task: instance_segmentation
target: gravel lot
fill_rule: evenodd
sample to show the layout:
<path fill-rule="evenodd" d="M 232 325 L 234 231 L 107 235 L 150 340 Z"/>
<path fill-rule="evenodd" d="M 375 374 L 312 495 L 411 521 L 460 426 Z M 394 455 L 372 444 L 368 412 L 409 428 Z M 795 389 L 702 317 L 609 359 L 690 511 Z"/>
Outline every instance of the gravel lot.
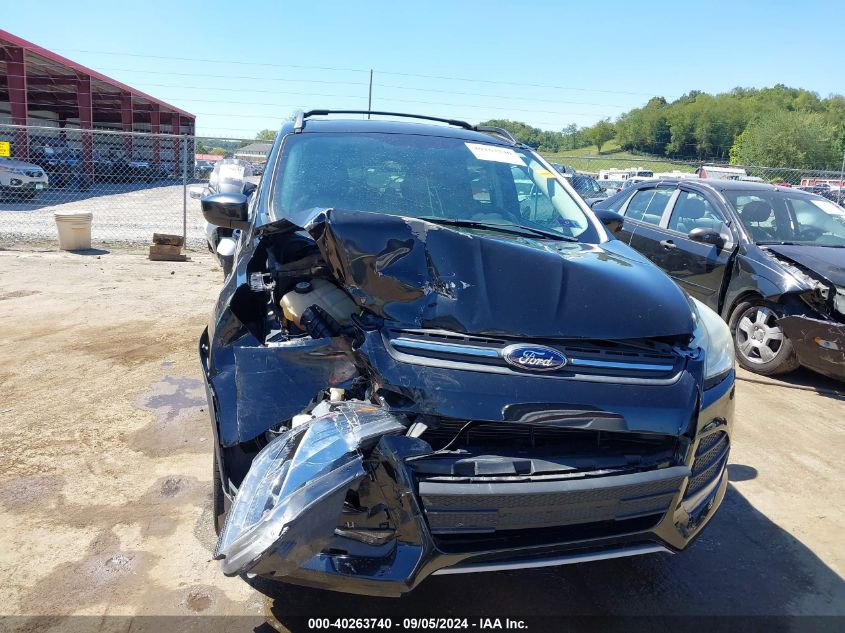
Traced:
<path fill-rule="evenodd" d="M 118 244 L 124 245 L 149 243 L 154 232 L 182 235 L 183 228 L 183 188 L 180 182 L 176 184 L 159 183 L 97 184 L 87 192 L 79 192 L 70 188 L 49 190 L 39 194 L 34 200 L 21 203 L 8 200 L 0 200 L 0 233 L 3 245 L 56 240 L 57 232 L 53 216 L 55 211 L 92 212 L 92 242 L 95 246 Z M 205 240 L 204 222 L 198 201 L 187 197 L 187 240 L 189 245 L 202 245 Z"/>
<path fill-rule="evenodd" d="M 737 388 L 738 408 L 727 499 L 707 531 L 689 550 L 678 556 L 659 555 L 530 571 L 430 578 L 411 596 L 401 600 L 371 599 L 288 587 L 266 598 L 240 580 L 225 578 L 209 555 L 215 541 L 210 518 L 211 436 L 195 350 L 222 276 L 210 254 L 198 249 L 187 263 L 148 262 L 140 251 L 117 250 L 74 254 L 57 252 L 0 251 L 0 386 L 0 603 L 4 614 L 38 615 L 241 614 L 274 618 L 282 629 L 297 615 L 379 616 L 660 614 L 777 615 L 845 614 L 845 555 L 841 459 L 845 449 L 845 387 L 803 371 L 779 382 L 741 373 Z M 50 620 L 39 630 L 60 630 L 62 620 Z M 109 211 L 96 209 L 95 222 L 105 224 Z"/>

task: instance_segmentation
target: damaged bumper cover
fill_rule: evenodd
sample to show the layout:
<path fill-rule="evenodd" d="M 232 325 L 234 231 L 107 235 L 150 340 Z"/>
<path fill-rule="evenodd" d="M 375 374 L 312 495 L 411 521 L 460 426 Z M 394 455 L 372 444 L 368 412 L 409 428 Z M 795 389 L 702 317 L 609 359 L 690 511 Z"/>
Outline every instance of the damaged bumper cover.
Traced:
<path fill-rule="evenodd" d="M 785 334 L 791 342 L 801 364 L 808 368 L 833 378 L 845 381 L 845 324 L 803 316 L 785 316 L 779 321 Z"/>
<path fill-rule="evenodd" d="M 431 455 L 431 445 L 407 432 L 407 420 L 377 407 L 360 403 L 336 403 L 329 414 L 292 429 L 270 442 L 256 458 L 235 499 L 215 553 L 227 575 L 250 573 L 319 588 L 371 595 L 398 596 L 408 592 L 430 575 L 548 566 L 640 554 L 681 550 L 698 534 L 720 504 L 726 489 L 730 421 L 733 411 L 733 380 L 729 380 L 705 392 L 693 424 L 697 436 L 681 461 L 626 474 L 591 473 L 573 477 L 527 478 L 517 483 L 421 475 L 413 462 Z M 356 499 L 380 499 L 364 508 L 349 509 L 350 490 Z M 361 531 L 360 516 L 369 517 L 369 527 Z M 370 528 L 374 538 L 360 538 Z"/>

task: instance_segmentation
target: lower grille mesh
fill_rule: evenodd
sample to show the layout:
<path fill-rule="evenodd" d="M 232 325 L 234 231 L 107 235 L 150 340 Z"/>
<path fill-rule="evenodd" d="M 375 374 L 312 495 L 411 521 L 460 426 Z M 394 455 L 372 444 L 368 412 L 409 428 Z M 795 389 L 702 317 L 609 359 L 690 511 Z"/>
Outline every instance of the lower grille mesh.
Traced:
<path fill-rule="evenodd" d="M 728 457 L 729 442 L 727 434 L 719 432 L 706 437 L 700 442 L 693 465 L 691 478 L 686 493 L 687 497 L 695 494 L 720 475 Z"/>
<path fill-rule="evenodd" d="M 422 481 L 419 485 L 419 493 L 433 534 L 445 534 L 462 532 L 487 532 L 570 525 L 603 521 L 617 521 L 642 516 L 665 513 L 689 470 L 684 467 L 673 467 L 641 474 L 604 477 L 572 482 L 550 482 L 546 484 L 460 484 Z"/>

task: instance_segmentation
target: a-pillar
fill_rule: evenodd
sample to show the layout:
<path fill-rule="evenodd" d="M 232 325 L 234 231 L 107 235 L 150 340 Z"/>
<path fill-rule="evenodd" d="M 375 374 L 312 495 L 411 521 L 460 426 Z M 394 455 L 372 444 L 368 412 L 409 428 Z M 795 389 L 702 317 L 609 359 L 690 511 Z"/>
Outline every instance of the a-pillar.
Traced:
<path fill-rule="evenodd" d="M 7 59 L 7 77 L 12 125 L 27 126 L 28 107 L 27 94 L 26 62 L 23 48 L 17 47 L 6 47 Z M 13 157 L 26 161 L 29 157 L 28 133 L 25 129 L 15 129 L 13 136 Z"/>
<path fill-rule="evenodd" d="M 134 107 L 132 93 L 121 93 L 121 128 L 124 133 L 123 142 L 124 152 L 128 160 L 131 160 L 133 151 L 133 138 L 131 133 L 134 131 Z"/>
<path fill-rule="evenodd" d="M 81 75 L 77 81 L 77 103 L 79 123 L 82 131 L 81 135 L 83 156 L 83 163 L 85 172 L 93 179 L 94 175 L 93 152 L 93 113 L 91 87 L 91 80 L 89 76 Z"/>

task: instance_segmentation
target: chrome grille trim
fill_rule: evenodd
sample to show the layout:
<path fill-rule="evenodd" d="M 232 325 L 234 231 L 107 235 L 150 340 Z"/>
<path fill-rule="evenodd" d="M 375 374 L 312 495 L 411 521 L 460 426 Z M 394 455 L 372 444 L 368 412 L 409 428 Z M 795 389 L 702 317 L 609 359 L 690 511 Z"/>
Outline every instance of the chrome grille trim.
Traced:
<path fill-rule="evenodd" d="M 609 361 L 603 361 L 595 359 L 582 359 L 569 357 L 567 364 L 572 366 L 597 368 L 604 369 L 614 369 L 644 371 L 666 372 L 672 370 L 674 366 L 669 364 L 655 365 L 657 364 L 615 362 Z"/>
<path fill-rule="evenodd" d="M 408 350 L 406 353 L 414 354 L 412 350 L 418 350 L 457 356 L 496 359 L 503 359 L 504 347 L 492 346 L 488 347 L 452 342 L 446 342 L 403 337 L 390 339 L 390 346 L 399 351 Z M 574 349 L 565 351 L 567 358 L 567 365 L 575 368 L 598 369 L 665 373 L 674 370 L 675 364 L 664 364 L 637 362 L 626 362 L 610 361 L 587 357 L 581 358 L 577 357 L 578 352 Z"/>
<path fill-rule="evenodd" d="M 472 356 L 494 358 L 502 357 L 499 349 L 466 345 L 416 340 L 417 339 L 398 338 L 391 340 L 392 346 L 396 348 L 418 349 L 422 350 L 467 356 Z"/>

